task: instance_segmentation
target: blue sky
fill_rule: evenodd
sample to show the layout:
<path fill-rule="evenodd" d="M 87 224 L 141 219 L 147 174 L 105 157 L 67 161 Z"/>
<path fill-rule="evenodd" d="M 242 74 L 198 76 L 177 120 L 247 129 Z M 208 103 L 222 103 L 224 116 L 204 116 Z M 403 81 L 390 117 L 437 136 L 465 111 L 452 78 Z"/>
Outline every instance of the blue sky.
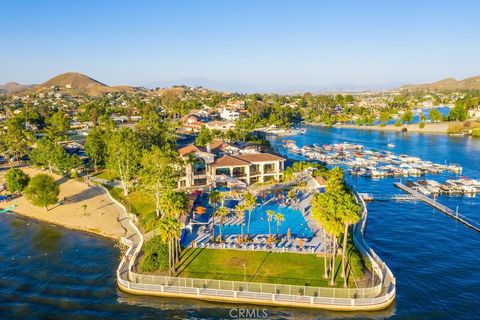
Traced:
<path fill-rule="evenodd" d="M 278 0 L 170 1 L 115 1 L 111 0 L 53 1 L 49 0 L 35 1 L 3 1 L 0 12 L 0 27 L 2 31 L 0 53 L 0 82 L 40 83 L 57 74 L 69 71 L 79 71 L 110 85 L 128 84 L 133 85 L 190 81 L 256 90 L 311 89 L 350 85 L 365 86 L 386 86 L 399 83 L 433 81 L 451 76 L 459 78 L 480 74 L 480 18 L 480 1 L 282 1 Z"/>

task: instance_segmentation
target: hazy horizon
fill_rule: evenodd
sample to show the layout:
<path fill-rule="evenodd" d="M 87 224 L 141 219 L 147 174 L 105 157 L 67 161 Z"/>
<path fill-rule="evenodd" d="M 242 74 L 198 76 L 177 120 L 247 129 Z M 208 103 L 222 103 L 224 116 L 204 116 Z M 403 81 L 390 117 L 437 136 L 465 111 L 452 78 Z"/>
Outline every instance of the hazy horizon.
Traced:
<path fill-rule="evenodd" d="M 152 1 L 143 1 L 139 4 L 125 1 L 83 1 L 75 4 L 52 0 L 39 2 L 26 0 L 19 2 L 5 2 L 0 13 L 0 27 L 4 30 L 3 43 L 7 44 L 0 52 L 0 83 L 15 82 L 26 84 L 41 83 L 56 75 L 71 71 L 80 72 L 109 85 L 147 86 L 151 84 L 195 84 L 230 91 L 276 91 L 381 90 L 405 84 L 431 82 L 450 77 L 461 79 L 480 74 L 480 66 L 475 55 L 479 50 L 480 21 L 476 17 L 480 3 L 465 1 L 456 2 L 428 1 L 417 3 L 413 1 L 389 2 L 373 1 L 359 2 L 350 0 L 332 3 L 276 1 L 207 1 L 203 2 L 185 1 L 161 3 Z"/>

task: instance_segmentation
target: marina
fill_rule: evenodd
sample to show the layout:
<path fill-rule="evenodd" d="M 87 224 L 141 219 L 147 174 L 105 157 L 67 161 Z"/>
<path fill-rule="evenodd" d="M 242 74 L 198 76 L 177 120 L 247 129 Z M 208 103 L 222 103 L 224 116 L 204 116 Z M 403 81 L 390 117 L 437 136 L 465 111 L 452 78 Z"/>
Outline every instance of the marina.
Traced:
<path fill-rule="evenodd" d="M 421 159 L 421 158 L 404 154 L 397 155 L 390 151 L 382 150 L 366 149 L 363 145 L 344 142 L 335 144 L 326 144 L 320 145 L 316 143 L 312 145 L 306 145 L 302 147 L 298 147 L 294 140 L 283 140 L 282 145 L 288 152 L 300 155 L 312 161 L 317 161 L 326 165 L 339 165 L 347 167 L 349 173 L 353 176 L 361 176 L 373 178 L 396 177 L 419 177 L 428 174 L 438 174 L 447 171 L 459 174 L 462 172 L 462 166 L 455 164 L 441 164 Z"/>

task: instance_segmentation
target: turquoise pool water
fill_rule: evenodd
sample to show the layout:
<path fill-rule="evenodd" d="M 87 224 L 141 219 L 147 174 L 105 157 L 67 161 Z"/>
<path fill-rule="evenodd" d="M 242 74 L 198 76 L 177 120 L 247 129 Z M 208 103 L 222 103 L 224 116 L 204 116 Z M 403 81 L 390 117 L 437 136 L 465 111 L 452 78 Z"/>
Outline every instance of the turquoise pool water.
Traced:
<path fill-rule="evenodd" d="M 284 215 L 285 219 L 278 228 L 278 233 L 281 234 L 286 235 L 290 227 L 291 236 L 296 237 L 311 238 L 313 234 L 300 210 L 298 210 L 288 207 L 283 207 L 276 204 L 268 204 L 270 205 L 258 206 L 252 211 L 252 215 L 250 221 L 250 234 L 257 235 L 257 234 L 268 235 L 268 228 L 267 211 L 272 210 L 277 213 L 278 211 Z M 226 235 L 241 234 L 241 225 L 224 225 L 222 229 L 222 234 Z M 277 234 L 277 225 L 274 219 L 271 222 L 271 230 L 272 234 Z M 247 211 L 245 218 L 246 223 L 244 227 L 244 233 L 247 233 L 248 212 Z M 217 233 L 219 230 L 219 225 L 215 226 Z"/>

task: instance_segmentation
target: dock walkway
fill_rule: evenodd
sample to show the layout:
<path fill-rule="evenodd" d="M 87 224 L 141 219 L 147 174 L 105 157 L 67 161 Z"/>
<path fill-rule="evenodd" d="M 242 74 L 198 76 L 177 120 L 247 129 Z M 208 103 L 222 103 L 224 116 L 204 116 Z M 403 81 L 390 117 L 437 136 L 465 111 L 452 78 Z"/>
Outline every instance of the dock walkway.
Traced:
<path fill-rule="evenodd" d="M 480 223 L 462 215 L 459 213 L 454 211 L 446 206 L 431 198 L 422 194 L 419 192 L 401 183 L 397 182 L 393 184 L 400 189 L 433 207 L 441 212 L 454 219 L 462 223 L 480 233 Z"/>

